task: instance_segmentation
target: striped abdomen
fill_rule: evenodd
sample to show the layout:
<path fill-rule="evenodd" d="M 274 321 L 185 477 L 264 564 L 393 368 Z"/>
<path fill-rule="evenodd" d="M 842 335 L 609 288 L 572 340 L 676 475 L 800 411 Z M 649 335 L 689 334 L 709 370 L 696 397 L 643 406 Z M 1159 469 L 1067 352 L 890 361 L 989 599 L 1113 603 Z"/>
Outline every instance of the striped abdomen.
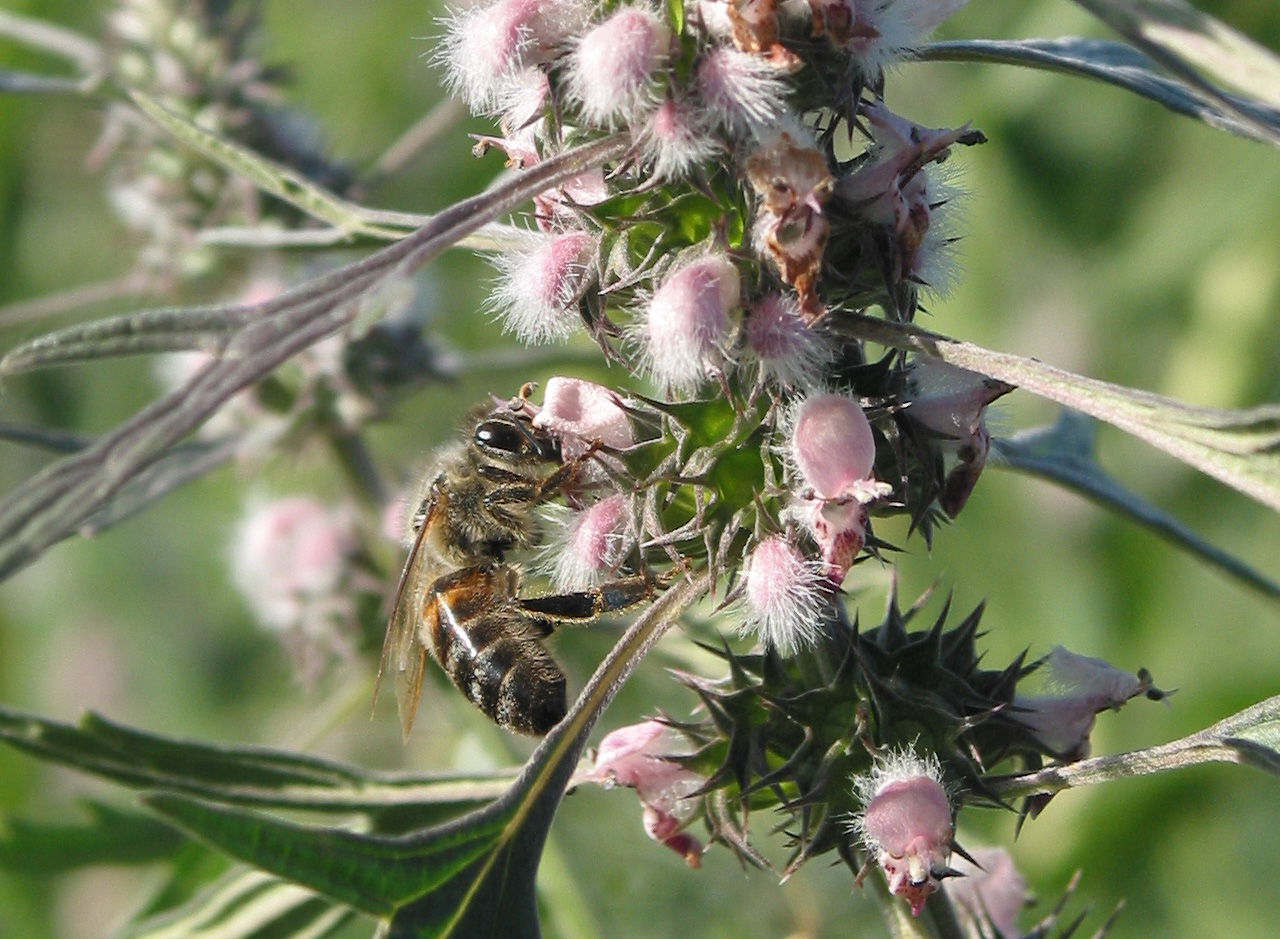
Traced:
<path fill-rule="evenodd" d="M 521 609 L 515 596 L 516 572 L 506 565 L 467 568 L 438 579 L 423 599 L 422 640 L 456 687 L 498 725 L 524 734 L 543 735 L 563 718 L 566 712 L 566 683 L 562 670 L 542 644 L 543 633 Z"/>

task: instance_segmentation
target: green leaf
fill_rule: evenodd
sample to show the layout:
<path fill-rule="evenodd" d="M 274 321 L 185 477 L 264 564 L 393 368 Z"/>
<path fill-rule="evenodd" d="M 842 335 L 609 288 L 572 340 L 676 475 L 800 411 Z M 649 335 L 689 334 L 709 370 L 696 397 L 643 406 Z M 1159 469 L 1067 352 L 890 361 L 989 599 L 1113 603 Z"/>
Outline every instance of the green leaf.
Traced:
<path fill-rule="evenodd" d="M 401 239 L 428 219 L 421 216 L 368 209 L 340 198 L 320 187 L 295 170 L 277 163 L 199 126 L 145 93 L 133 89 L 130 94 L 135 104 L 150 118 L 180 142 L 231 172 L 246 178 L 262 190 L 353 236 L 387 240 Z"/>
<path fill-rule="evenodd" d="M 240 870 L 231 872 L 180 908 L 135 924 L 118 935 L 114 939 L 323 939 L 349 923 L 356 915 L 352 910 L 337 906 L 307 890 L 258 872 Z"/>
<path fill-rule="evenodd" d="M 1056 39 L 995 40 L 963 40 L 929 43 L 917 50 L 916 57 L 922 60 L 964 62 L 993 62 L 1061 72 L 1103 81 L 1158 102 L 1176 113 L 1195 118 L 1215 128 L 1254 140 L 1274 142 L 1270 136 L 1259 131 L 1252 121 L 1244 121 L 1183 82 L 1160 73 L 1151 59 L 1127 43 L 1078 37 L 1065 37 Z M 1252 102 L 1224 93 L 1240 109 L 1257 108 Z"/>
<path fill-rule="evenodd" d="M 844 312 L 829 320 L 830 327 L 846 335 L 898 349 L 932 356 L 958 367 L 996 378 L 1118 427 L 1274 509 L 1280 510 L 1280 404 L 1271 404 L 1241 411 L 1190 406 L 1161 396 L 1077 375 L 1032 359 L 993 351 L 931 332 L 911 324 L 893 322 L 863 314 Z"/>
<path fill-rule="evenodd" d="M 169 857 L 186 839 L 171 826 L 132 810 L 122 810 L 94 801 L 85 801 L 82 805 L 88 820 L 79 824 L 51 824 L 12 819 L 5 823 L 5 831 L 0 836 L 0 868 L 28 877 L 45 877 L 96 864 L 132 865 L 149 863 Z"/>
<path fill-rule="evenodd" d="M 1072 489 L 1106 508 L 1119 512 L 1270 598 L 1280 600 L 1280 586 L 1237 558 L 1210 544 L 1181 522 L 1122 486 L 1097 463 L 1095 453 L 1097 425 L 1092 419 L 1073 411 L 1063 410 L 1054 424 L 1022 432 L 1011 438 L 993 438 L 992 443 L 999 460 L 992 464 L 1040 477 Z"/>
<path fill-rule="evenodd" d="M 683 0 L 666 0 L 666 4 L 668 15 L 674 31 L 678 36 L 684 32 L 685 15 L 684 4 Z"/>
<path fill-rule="evenodd" d="M 367 912 L 390 917 L 388 939 L 431 937 L 533 939 L 538 936 L 535 879 L 539 860 L 553 816 L 568 785 L 595 720 L 643 655 L 688 605 L 706 590 L 706 573 L 680 580 L 653 604 L 625 633 L 584 689 L 568 716 L 539 745 L 513 786 L 486 807 L 449 822 L 396 837 L 375 836 L 338 829 L 305 827 L 286 821 L 167 794 L 148 796 L 147 803 L 198 837 L 232 856 Z"/>
<path fill-rule="evenodd" d="M 0 740 L 42 759 L 90 773 L 130 787 L 163 790 L 227 803 L 346 815 L 361 813 L 384 829 L 439 820 L 441 816 L 459 814 L 487 802 L 506 789 L 514 774 L 431 775 L 382 773 L 310 756 L 254 747 L 225 747 L 167 738 L 128 728 L 93 714 L 85 715 L 79 727 L 0 707 Z"/>
<path fill-rule="evenodd" d="M 1051 794 L 1065 789 L 1211 762 L 1225 762 L 1251 766 L 1280 777 L 1280 699 L 1278 695 L 1227 718 L 1202 731 L 1164 745 L 1052 767 L 1024 774 L 987 777 L 985 781 L 997 795 L 1007 798 Z"/>
<path fill-rule="evenodd" d="M 1232 115 L 1250 125 L 1270 142 L 1280 144 L 1280 59 L 1269 50 L 1181 0 L 1075 0 L 1165 68 L 1182 79 Z M 1239 101 L 1203 75 L 1257 98 L 1257 103 Z"/>

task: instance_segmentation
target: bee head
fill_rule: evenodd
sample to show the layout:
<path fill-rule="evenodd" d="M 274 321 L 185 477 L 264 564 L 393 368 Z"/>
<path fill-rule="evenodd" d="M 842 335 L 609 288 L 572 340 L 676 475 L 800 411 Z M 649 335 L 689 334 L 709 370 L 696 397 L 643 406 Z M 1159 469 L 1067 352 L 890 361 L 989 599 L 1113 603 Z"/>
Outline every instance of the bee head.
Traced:
<path fill-rule="evenodd" d="M 522 463 L 531 459 L 550 462 L 562 462 L 559 442 L 543 431 L 533 428 L 528 422 L 513 414 L 498 414 L 491 415 L 478 423 L 473 433 L 473 442 L 480 450 L 500 459 Z"/>

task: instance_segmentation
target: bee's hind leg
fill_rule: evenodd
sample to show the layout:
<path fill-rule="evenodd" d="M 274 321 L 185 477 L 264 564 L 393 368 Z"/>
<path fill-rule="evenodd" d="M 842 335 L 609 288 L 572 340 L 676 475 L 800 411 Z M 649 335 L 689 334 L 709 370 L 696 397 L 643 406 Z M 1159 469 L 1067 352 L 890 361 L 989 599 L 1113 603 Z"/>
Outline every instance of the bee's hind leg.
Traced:
<path fill-rule="evenodd" d="M 588 590 L 528 598 L 519 598 L 518 603 L 530 620 L 547 636 L 558 626 L 566 625 L 587 625 L 606 613 L 622 610 L 650 599 L 655 591 L 655 581 L 650 574 L 638 574 L 617 579 Z"/>

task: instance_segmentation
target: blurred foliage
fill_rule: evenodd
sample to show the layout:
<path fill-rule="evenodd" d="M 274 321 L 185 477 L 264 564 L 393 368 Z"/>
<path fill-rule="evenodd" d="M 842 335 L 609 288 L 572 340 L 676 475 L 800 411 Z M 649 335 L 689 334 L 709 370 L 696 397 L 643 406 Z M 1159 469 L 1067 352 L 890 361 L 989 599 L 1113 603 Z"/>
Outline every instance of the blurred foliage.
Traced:
<path fill-rule="evenodd" d="M 889 91 L 917 122 L 940 127 L 972 120 L 992 142 L 956 156 L 970 199 L 962 255 L 966 272 L 952 296 L 929 303 L 928 328 L 1193 403 L 1233 407 L 1280 399 L 1280 161 L 1272 149 L 1218 133 L 1114 89 L 1060 76 L 987 65 L 903 65 Z M 350 662 L 310 689 L 300 686 L 277 642 L 256 627 L 228 583 L 227 546 L 247 494 L 336 493 L 340 483 L 325 452 L 282 452 L 251 477 L 232 467 L 182 490 L 98 539 L 66 542 L 0 588 L 0 701 L 65 720 L 90 707 L 121 721 L 176 735 L 314 749 L 375 766 L 480 770 L 526 754 L 442 685 L 426 688 L 416 736 L 403 748 L 388 703 L 366 720 L 372 662 Z M 985 625 L 994 662 L 1061 642 L 1181 689 L 1168 705 L 1103 716 L 1093 738 L 1096 753 L 1149 745 L 1189 733 L 1280 689 L 1276 608 L 1152 535 L 1074 495 L 1018 474 L 988 472 L 958 525 L 937 534 L 931 557 L 901 526 L 876 533 L 909 549 L 900 562 L 901 593 L 910 597 L 940 578 L 964 608 L 986 599 Z M 1112 935 L 1273 937 L 1280 882 L 1280 801 L 1272 781 L 1246 771 L 1212 766 L 1064 794 L 1023 831 L 1012 852 L 1040 895 L 1051 901 L 1077 867 L 1085 869 L 1079 892 L 1101 909 L 1128 900 Z M 811 866 L 781 888 L 716 851 L 696 873 L 645 837 L 634 798 L 589 788 L 565 800 L 540 879 L 546 933 L 559 936 L 833 937 L 876 926 L 874 904 L 849 890 L 845 873 Z M 292 103 L 318 122 L 334 155 L 362 168 L 443 97 L 429 60 L 435 27 L 429 6 L 405 0 L 267 0 L 263 48 L 292 73 Z M 73 98 L 3 97 L 0 112 L 0 305 L 124 273 L 134 252 L 107 209 L 101 180 L 84 170 L 100 116 Z M 1103 431 L 1100 460 L 1117 479 L 1274 579 L 1280 576 L 1280 522 L 1256 504 L 1114 432 Z M 49 876 L 0 873 L 0 937 L 97 937 L 164 883 L 157 868 Z M 157 394 L 148 361 L 127 360 L 23 375 L 3 387 L 3 419 L 91 433 L 113 426 Z M 408 479 L 434 443 L 451 435 L 472 403 L 550 371 L 501 365 L 415 394 L 371 435 L 376 459 L 394 479 Z M 500 169 L 501 157 L 471 158 L 465 117 L 363 201 L 406 211 L 428 211 L 474 192 Z M 486 267 L 458 251 L 435 261 L 420 278 L 433 326 L 461 351 L 498 343 L 497 330 L 479 310 Z M 1105 35 L 1078 7 L 1058 0 L 974 1 L 943 28 L 946 37 Z M 128 805 L 128 796 L 0 750 L 0 814 L 55 823 L 74 796 Z M 604 722 L 612 727 L 661 708 L 680 716 L 694 703 L 662 671 L 699 655 L 683 637 L 670 636 L 624 689 Z M 1204 0 L 1198 5 L 1274 48 L 1280 47 L 1280 7 L 1265 0 Z M 64 0 L 10 0 L 6 7 L 94 33 L 105 5 Z M 557 643 L 577 688 L 618 634 L 608 624 Z M 0 486 L 11 487 L 50 457 L 8 443 L 0 451 Z M 1004 431 L 1047 421 L 1052 411 L 1029 396 L 1012 395 L 1005 406 Z M 888 578 L 863 564 L 861 601 L 879 618 Z M 1011 819 L 993 814 L 963 839 L 1012 842 Z M 0 68 L 51 68 L 51 62 L 0 41 Z M 4 348 L 42 331 L 43 322 L 6 328 Z M 203 299 L 235 285 L 199 284 L 185 300 Z"/>

